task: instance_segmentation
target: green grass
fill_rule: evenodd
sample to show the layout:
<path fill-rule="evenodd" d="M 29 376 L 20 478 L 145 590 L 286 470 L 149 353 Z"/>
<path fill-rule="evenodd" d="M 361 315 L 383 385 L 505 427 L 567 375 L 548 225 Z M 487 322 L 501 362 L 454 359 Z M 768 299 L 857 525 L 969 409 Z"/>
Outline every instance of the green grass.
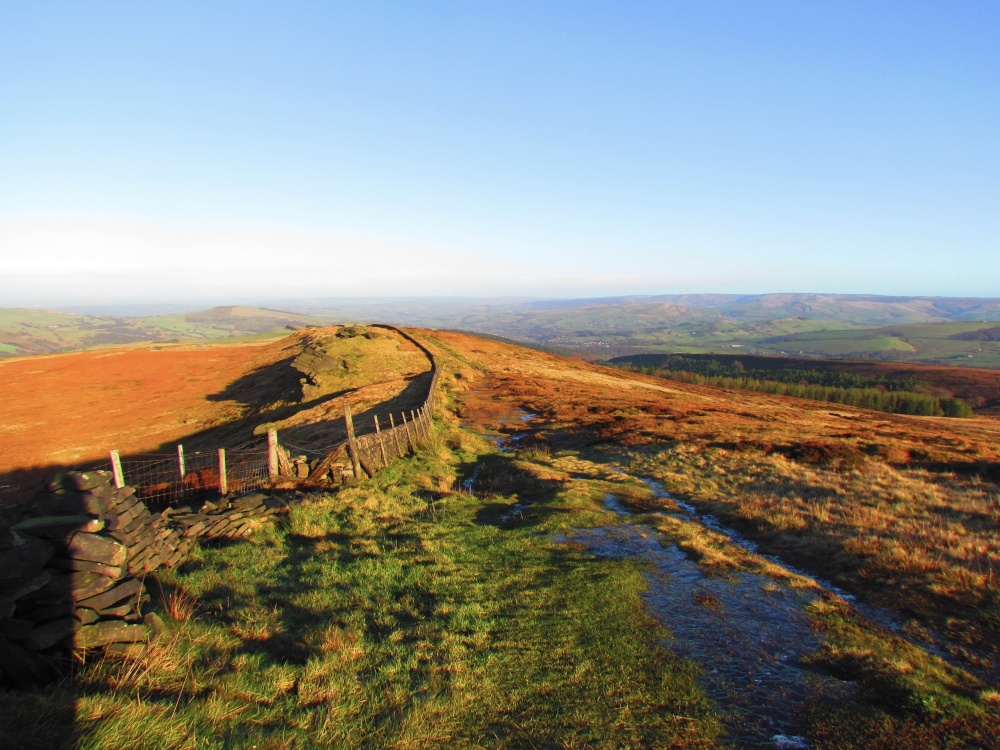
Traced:
<path fill-rule="evenodd" d="M 595 447 L 584 454 L 535 448 L 513 456 L 496 454 L 478 435 L 439 426 L 439 434 L 418 456 L 398 462 L 369 482 L 311 498 L 246 541 L 202 547 L 181 569 L 158 573 L 152 607 L 167 616 L 170 600 L 181 593 L 197 603 L 193 617 L 168 620 L 173 632 L 137 661 L 98 660 L 81 667 L 74 682 L 32 692 L 0 694 L 0 747 L 48 747 L 75 730 L 80 748 L 592 748 L 717 747 L 722 740 L 721 710 L 706 699 L 695 664 L 675 657 L 665 646 L 670 636 L 647 612 L 642 596 L 647 584 L 639 560 L 601 558 L 552 537 L 560 531 L 628 522 L 604 509 L 601 500 L 608 491 L 641 503 L 650 502 L 645 485 L 611 469 L 618 462 L 673 484 L 681 478 L 663 453 Z M 835 704 L 807 702 L 802 713 L 811 746 L 834 748 L 963 746 L 966 741 L 988 742 L 997 714 L 995 694 L 963 672 L 874 626 L 835 598 L 820 598 L 806 611 L 824 643 L 806 662 L 858 684 L 857 698 Z M 681 547 L 714 576 L 749 570 L 801 588 L 813 585 L 698 524 L 662 516 L 648 519 L 647 531 Z M 477 464 L 496 494 L 475 496 L 450 489 Z M 517 523 L 499 526 L 494 521 L 516 501 L 529 504 Z M 689 465 L 692 482 L 712 483 Z"/>
<path fill-rule="evenodd" d="M 913 352 L 917 351 L 912 346 L 901 339 L 890 336 L 879 336 L 868 338 L 835 338 L 826 336 L 817 339 L 797 338 L 793 340 L 777 342 L 766 342 L 771 348 L 780 347 L 784 351 L 796 353 L 834 355 L 853 354 L 857 352 Z"/>
<path fill-rule="evenodd" d="M 431 507 L 429 488 L 452 483 L 455 462 L 473 457 L 440 446 L 381 474 L 376 481 L 304 503 L 279 527 L 260 531 L 250 541 L 204 549 L 180 570 L 159 576 L 166 591 L 181 590 L 197 597 L 198 611 L 189 622 L 173 622 L 174 636 L 139 662 L 100 661 L 81 670 L 76 687 L 80 748 L 597 747 L 713 747 L 721 727 L 697 683 L 698 670 L 660 646 L 667 634 L 646 614 L 640 595 L 646 584 L 636 563 L 595 558 L 537 532 L 565 525 L 564 513 L 577 509 L 576 523 L 608 519 L 591 492 L 563 492 L 553 484 L 538 523 L 508 530 L 476 522 L 485 501 L 470 495 L 450 494 Z M 35 712 L 66 698 L 66 688 L 39 702 L 38 696 L 5 707 L 5 715 L 19 718 L 0 731 L 0 740 L 24 747 L 26 737 L 43 735 L 52 723 Z M 503 507 L 513 498 L 497 496 L 489 502 Z"/>

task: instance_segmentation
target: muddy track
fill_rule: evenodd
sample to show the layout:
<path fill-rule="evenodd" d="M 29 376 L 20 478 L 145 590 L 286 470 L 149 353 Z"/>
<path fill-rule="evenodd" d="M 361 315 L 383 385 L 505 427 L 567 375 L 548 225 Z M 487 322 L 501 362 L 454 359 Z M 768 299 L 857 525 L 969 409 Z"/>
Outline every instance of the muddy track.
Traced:
<path fill-rule="evenodd" d="M 964 670 L 969 665 L 959 664 L 942 649 L 909 637 L 892 612 L 858 602 L 852 595 L 759 549 L 757 545 L 721 523 L 717 518 L 669 495 L 660 484 L 648 478 L 629 474 L 620 466 L 604 464 L 604 468 L 647 485 L 655 498 L 678 510 L 634 511 L 613 494 L 605 495 L 604 507 L 618 516 L 616 524 L 576 530 L 555 536 L 553 542 L 580 545 L 597 557 L 634 560 L 642 564 L 648 588 L 644 598 L 649 611 L 672 635 L 664 645 L 678 656 L 692 660 L 703 668 L 706 693 L 717 705 L 728 729 L 728 741 L 739 747 L 808 748 L 797 716 L 805 705 L 828 704 L 860 698 L 855 682 L 836 678 L 802 660 L 820 649 L 823 642 L 805 608 L 821 596 L 838 598 L 877 627 Z M 722 576 L 711 573 L 650 524 L 665 516 L 700 526 L 725 537 L 730 544 L 777 566 L 784 575 L 773 577 L 744 571 Z M 496 428 L 481 433 L 507 458 L 532 439 L 534 414 L 519 408 L 496 419 Z M 522 498 L 489 521 L 499 526 L 520 525 L 533 502 Z M 465 492 L 487 491 L 482 476 L 486 464 L 479 462 L 461 484 Z M 997 685 L 995 672 L 976 676 Z M 807 586 L 789 584 L 794 579 L 807 581 Z"/>

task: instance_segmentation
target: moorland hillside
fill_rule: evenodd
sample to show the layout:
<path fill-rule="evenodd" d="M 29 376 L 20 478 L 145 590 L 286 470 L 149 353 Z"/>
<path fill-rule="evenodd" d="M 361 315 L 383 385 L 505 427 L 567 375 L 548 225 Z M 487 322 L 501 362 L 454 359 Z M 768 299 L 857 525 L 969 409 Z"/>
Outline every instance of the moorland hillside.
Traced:
<path fill-rule="evenodd" d="M 238 543 L 203 546 L 189 563 L 158 576 L 161 594 L 151 605 L 166 618 L 173 634 L 135 661 L 88 660 L 71 681 L 43 692 L 0 693 L 7 724 L 0 739 L 15 744 L 71 735 L 88 747 L 115 747 L 122 736 L 145 736 L 151 746 L 196 746 L 199 737 L 221 737 L 231 747 L 642 747 L 799 746 L 826 748 L 990 747 L 1000 718 L 999 487 L 1000 421 L 884 414 L 843 405 L 668 381 L 464 334 L 412 329 L 407 332 L 434 354 L 440 371 L 433 437 L 422 451 L 353 486 L 312 492 L 279 524 Z M 255 350 L 261 357 L 203 393 L 236 392 L 278 362 L 299 363 L 301 378 L 279 382 L 260 401 L 297 406 L 281 418 L 280 433 L 295 429 L 303 412 L 332 421 L 324 400 L 376 390 L 376 400 L 405 392 L 407 379 L 425 377 L 425 363 L 383 329 L 361 327 L 305 332 Z M 108 376 L 106 398 L 129 376 L 125 370 Z M 58 417 L 72 417 L 72 403 L 63 403 Z M 230 428 L 246 416 L 235 408 Z"/>
<path fill-rule="evenodd" d="M 0 473 L 11 490 L 4 494 L 8 503 L 31 492 L 44 477 L 65 468 L 78 468 L 106 460 L 109 449 L 128 454 L 173 451 L 178 442 L 193 450 L 246 446 L 270 427 L 280 429 L 290 445 L 329 445 L 344 439 L 343 408 L 349 402 L 361 425 L 371 421 L 368 411 L 377 404 L 394 411 L 416 408 L 422 403 L 430 378 L 431 364 L 418 348 L 390 328 L 337 326 L 302 330 L 279 340 L 226 344 L 172 345 L 114 348 L 0 361 L 0 389 L 6 396 L 0 403 L 0 421 L 4 426 L 5 449 L 0 456 Z"/>
<path fill-rule="evenodd" d="M 642 353 L 738 353 L 813 357 L 912 361 L 976 367 L 1000 367 L 1000 345 L 988 334 L 1000 320 L 1000 303 L 997 299 L 820 294 L 767 294 L 757 295 L 689 294 L 558 300 L 397 300 L 285 302 L 285 309 L 340 319 L 389 321 L 397 324 L 476 331 L 549 346 L 566 347 L 600 358 Z"/>
<path fill-rule="evenodd" d="M 0 357 L 33 355 L 150 342 L 169 343 L 240 338 L 252 340 L 256 336 L 323 324 L 325 319 L 273 310 L 242 306 L 224 306 L 196 312 L 140 316 L 74 313 L 39 309 L 0 308 Z"/>
<path fill-rule="evenodd" d="M 644 353 L 733 353 L 938 363 L 952 366 L 1000 368 L 1000 345 L 995 334 L 1000 315 L 1000 302 L 995 299 L 812 294 L 719 295 L 697 294 L 558 300 L 446 299 L 398 299 L 283 301 L 274 309 L 227 306 L 199 312 L 128 317 L 124 315 L 64 313 L 39 310 L 0 309 L 0 357 L 149 341 L 201 341 L 272 334 L 331 321 L 371 322 L 480 332 L 557 348 L 567 348 L 598 358 Z"/>

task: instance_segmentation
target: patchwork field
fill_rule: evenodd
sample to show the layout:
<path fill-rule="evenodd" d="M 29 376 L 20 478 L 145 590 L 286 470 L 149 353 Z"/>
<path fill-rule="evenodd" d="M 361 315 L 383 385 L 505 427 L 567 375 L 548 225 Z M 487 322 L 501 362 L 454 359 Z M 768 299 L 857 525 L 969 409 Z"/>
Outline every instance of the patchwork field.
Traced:
<path fill-rule="evenodd" d="M 434 439 L 425 450 L 358 485 L 312 496 L 279 524 L 238 543 L 205 545 L 188 565 L 162 574 L 152 607 L 169 622 L 172 634 L 135 660 L 85 660 L 71 679 L 39 690 L 0 693 L 5 746 L 158 747 L 778 747 L 867 748 L 994 747 L 1000 714 L 1000 559 L 999 422 L 990 418 L 952 419 L 883 414 L 850 407 L 666 381 L 456 333 L 413 330 L 442 366 Z M 221 360 L 246 384 L 278 383 L 255 401 L 206 373 L 202 396 L 227 392 L 235 424 L 333 421 L 324 400 L 394 385 L 396 398 L 424 375 L 420 359 L 385 330 L 360 328 L 307 333 Z M 290 357 L 308 382 L 266 377 Z M 298 388 L 286 414 L 267 407 Z M 109 376 L 110 394 L 128 370 Z M 326 417 L 298 417 L 305 406 Z"/>

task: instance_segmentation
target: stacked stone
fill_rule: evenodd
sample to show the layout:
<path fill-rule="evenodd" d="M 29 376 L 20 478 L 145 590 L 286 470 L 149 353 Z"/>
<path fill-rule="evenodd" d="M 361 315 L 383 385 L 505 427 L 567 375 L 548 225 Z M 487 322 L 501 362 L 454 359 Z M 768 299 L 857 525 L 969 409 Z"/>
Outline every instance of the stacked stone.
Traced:
<path fill-rule="evenodd" d="M 28 598 L 51 581 L 52 573 L 45 568 L 56 552 L 51 544 L 29 535 L 22 535 L 6 527 L 0 530 L 0 680 L 11 682 L 44 682 L 57 676 L 61 669 L 63 659 L 45 649 L 35 648 L 41 641 L 35 634 L 38 623 L 23 616 L 24 604 Z"/>
<path fill-rule="evenodd" d="M 108 516 L 107 533 L 128 548 L 127 567 L 132 575 L 141 576 L 162 566 L 173 567 L 189 556 L 194 543 L 182 539 L 181 531 L 172 527 L 168 517 L 158 513 L 153 515 L 144 503 L 134 496 L 134 489 L 126 487 L 112 492 L 106 503 L 106 512 Z"/>
<path fill-rule="evenodd" d="M 111 487 L 105 473 L 73 473 L 50 482 L 46 493 L 34 499 L 26 517 L 7 531 L 0 580 L 15 581 L 20 585 L 5 590 L 0 631 L 8 657 L 13 650 L 18 669 L 3 669 L 11 681 L 30 681 L 43 676 L 41 664 L 57 666 L 59 655 L 65 655 L 71 647 L 82 649 L 118 644 L 145 643 L 149 634 L 146 626 L 140 623 L 139 605 L 149 599 L 141 581 L 130 575 L 126 565 L 127 547 L 106 534 L 107 524 L 119 521 L 112 509 L 130 494 Z M 27 669 L 29 663 L 36 664 L 36 669 Z"/>
<path fill-rule="evenodd" d="M 298 478 L 307 478 L 309 475 L 312 468 L 306 455 L 300 455 L 290 459 L 293 475 Z"/>
<path fill-rule="evenodd" d="M 152 514 L 131 488 L 113 488 L 107 472 L 74 472 L 52 480 L 44 493 L 34 499 L 23 520 L 9 527 L 0 527 L 0 682 L 43 682 L 55 678 L 66 664 L 70 650 L 103 647 L 110 652 L 133 655 L 143 650 L 147 641 L 163 632 L 163 624 L 155 614 L 140 615 L 140 605 L 150 599 L 139 577 L 162 566 L 174 566 L 188 558 L 198 538 L 246 537 L 262 519 L 301 501 L 304 495 L 287 500 L 258 493 L 204 504 L 197 512 L 188 506 Z"/>
<path fill-rule="evenodd" d="M 196 537 L 213 538 L 234 538 L 246 536 L 253 530 L 255 522 L 275 513 L 285 507 L 285 503 L 278 499 L 259 493 L 251 493 L 229 502 L 205 503 L 197 513 L 189 508 L 182 508 L 170 513 L 170 521 L 182 528 L 180 532 L 183 542 L 193 542 Z"/>

